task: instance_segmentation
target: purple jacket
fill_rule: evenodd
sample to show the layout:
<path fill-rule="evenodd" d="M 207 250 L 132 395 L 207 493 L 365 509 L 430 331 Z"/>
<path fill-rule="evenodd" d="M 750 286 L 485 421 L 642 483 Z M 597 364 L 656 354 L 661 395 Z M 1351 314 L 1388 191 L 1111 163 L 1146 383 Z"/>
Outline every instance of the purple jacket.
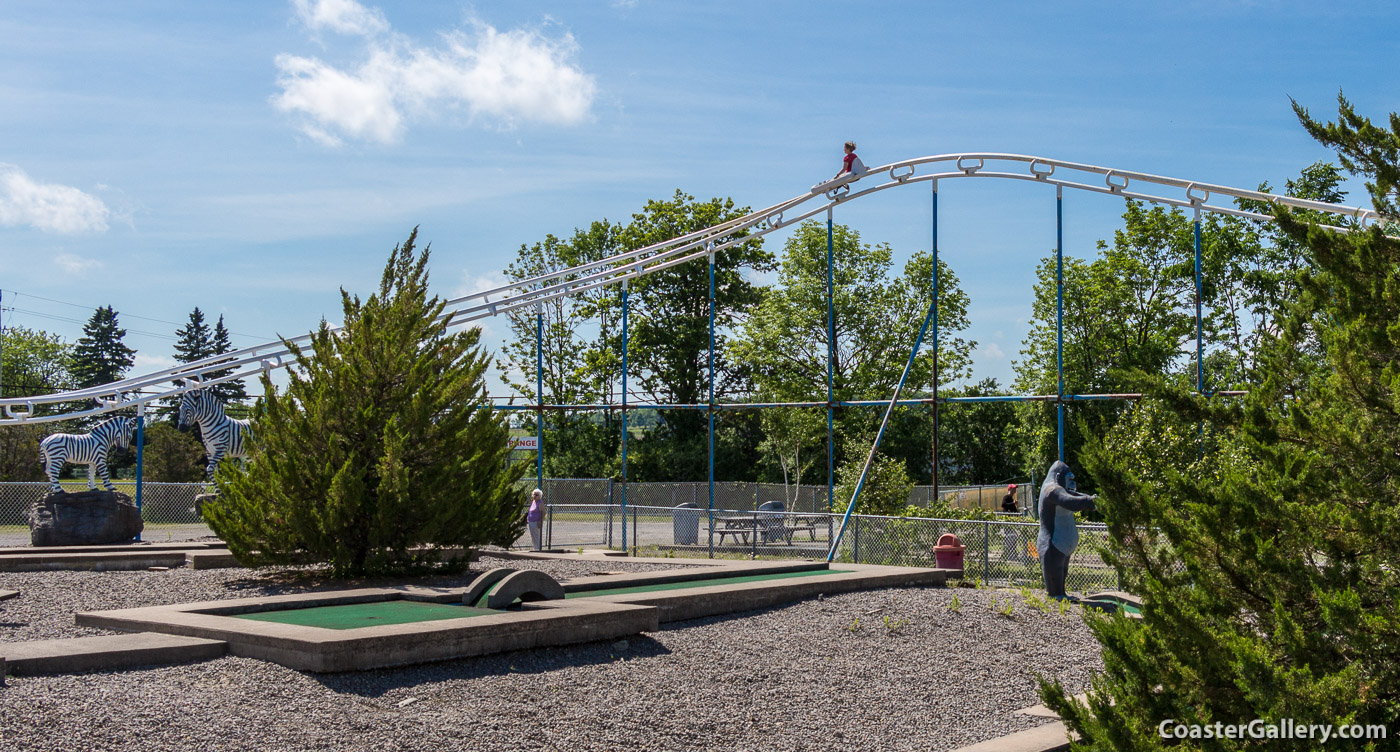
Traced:
<path fill-rule="evenodd" d="M 532 499 L 532 501 L 526 516 L 527 522 L 538 522 L 542 520 L 544 516 L 544 507 L 541 500 Z"/>

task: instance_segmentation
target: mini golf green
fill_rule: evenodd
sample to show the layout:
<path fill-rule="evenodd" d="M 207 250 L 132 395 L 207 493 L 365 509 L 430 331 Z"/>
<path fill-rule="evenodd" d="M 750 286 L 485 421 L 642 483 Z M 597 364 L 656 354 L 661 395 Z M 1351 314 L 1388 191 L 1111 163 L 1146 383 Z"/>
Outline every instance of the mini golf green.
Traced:
<path fill-rule="evenodd" d="M 566 598 L 584 598 L 597 596 L 654 592 L 722 585 L 729 585 L 773 580 L 848 573 L 852 570 L 822 569 L 792 572 L 724 577 L 687 581 L 663 583 L 566 593 Z"/>
<path fill-rule="evenodd" d="M 284 609 L 237 615 L 233 618 L 267 622 L 343 630 L 375 626 L 455 619 L 500 613 L 490 609 L 406 600 L 387 600 L 354 604 Z"/>

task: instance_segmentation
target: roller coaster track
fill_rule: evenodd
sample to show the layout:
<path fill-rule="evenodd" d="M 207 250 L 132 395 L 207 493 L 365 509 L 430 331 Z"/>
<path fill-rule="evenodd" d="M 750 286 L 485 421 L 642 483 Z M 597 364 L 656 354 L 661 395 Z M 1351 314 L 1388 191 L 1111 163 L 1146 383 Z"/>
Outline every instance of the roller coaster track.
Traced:
<path fill-rule="evenodd" d="M 1268 221 L 1273 217 L 1211 201 L 1245 199 L 1343 217 L 1349 226 L 1371 227 L 1384 219 L 1374 211 L 1206 183 L 1017 154 L 971 153 L 929 156 L 887 164 L 857 176 L 821 183 L 800 196 L 713 226 L 632 251 L 447 301 L 442 317 L 453 327 L 616 284 L 679 265 L 690 263 L 824 213 L 830 208 L 894 188 L 959 178 L 995 178 L 1029 181 L 1069 189 L 1113 195 L 1172 207 Z M 311 334 L 292 339 L 272 342 L 95 387 L 33 397 L 0 399 L 0 425 L 59 421 L 106 413 L 175 396 L 191 389 L 248 377 L 290 366 L 294 361 L 286 342 L 309 349 Z M 45 406 L 57 406 L 58 412 L 40 411 Z M 229 370 L 217 379 L 206 375 Z"/>

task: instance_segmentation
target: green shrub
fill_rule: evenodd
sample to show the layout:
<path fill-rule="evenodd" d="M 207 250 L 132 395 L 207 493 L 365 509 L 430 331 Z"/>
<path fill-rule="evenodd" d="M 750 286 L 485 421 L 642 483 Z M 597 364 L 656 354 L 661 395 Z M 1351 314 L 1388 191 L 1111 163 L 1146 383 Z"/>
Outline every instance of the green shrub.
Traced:
<path fill-rule="evenodd" d="M 363 301 L 342 291 L 345 328 L 334 333 L 324 321 L 307 349 L 288 344 L 297 360 L 284 392 L 263 376 L 264 397 L 254 411 L 252 455 L 244 471 L 225 463 L 216 476 L 220 499 L 204 507 L 205 518 L 242 564 L 287 563 L 304 557 L 329 562 L 336 577 L 424 570 L 440 566 L 438 548 L 510 543 L 523 531 L 523 491 L 516 487 L 525 465 L 507 466 L 507 422 L 487 406 L 485 377 L 489 361 L 479 344 L 480 329 L 449 333 L 442 300 L 428 296 L 427 249 L 415 255 L 416 229 L 388 260 L 378 293 Z"/>
<path fill-rule="evenodd" d="M 854 514 L 899 516 L 904 514 L 914 485 L 908 476 L 903 462 L 877 453 L 867 475 Z M 844 463 L 838 472 L 838 484 L 835 489 L 835 512 L 843 514 L 849 505 L 864 466 L 864 457 Z"/>
<path fill-rule="evenodd" d="M 145 445 L 143 451 L 143 468 L 144 480 L 151 482 L 196 483 L 204 480 L 206 463 L 205 449 L 192 433 L 181 432 L 174 424 L 166 421 L 148 421 L 143 430 Z"/>

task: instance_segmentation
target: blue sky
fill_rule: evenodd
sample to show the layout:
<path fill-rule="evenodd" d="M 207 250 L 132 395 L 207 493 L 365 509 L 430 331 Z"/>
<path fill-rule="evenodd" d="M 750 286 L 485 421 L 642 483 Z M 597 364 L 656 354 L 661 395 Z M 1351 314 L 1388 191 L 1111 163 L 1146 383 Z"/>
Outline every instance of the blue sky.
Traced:
<path fill-rule="evenodd" d="M 794 196 L 837 170 L 842 141 L 854 138 L 867 165 L 946 152 L 1016 152 L 1249 188 L 1267 180 L 1276 186 L 1328 153 L 1303 134 L 1288 106 L 1290 95 L 1322 116 L 1333 114 L 1339 89 L 1372 118 L 1400 109 L 1400 10 L 1387 3 L 1246 2 L 1102 3 L 567 2 L 383 3 L 325 0 L 206 2 L 0 2 L 0 288 L 4 288 L 4 323 L 47 329 L 75 340 L 94 305 L 115 305 L 144 370 L 170 363 L 172 333 L 194 306 L 225 317 L 239 347 L 302 333 L 339 314 L 339 288 L 368 293 L 390 248 L 416 225 L 434 248 L 434 286 L 448 296 L 495 282 L 518 246 L 606 217 L 617 221 L 677 189 L 760 207 Z M 1054 244 L 1054 192 L 1004 181 L 959 181 L 941 192 L 941 250 L 970 293 L 977 374 L 1007 381 L 1029 318 L 1034 265 Z M 890 191 L 837 214 L 871 242 L 889 241 L 901 254 L 928 248 L 927 194 Z M 1066 251 L 1084 257 L 1116 228 L 1121 202 L 1087 194 L 1066 196 Z"/>

